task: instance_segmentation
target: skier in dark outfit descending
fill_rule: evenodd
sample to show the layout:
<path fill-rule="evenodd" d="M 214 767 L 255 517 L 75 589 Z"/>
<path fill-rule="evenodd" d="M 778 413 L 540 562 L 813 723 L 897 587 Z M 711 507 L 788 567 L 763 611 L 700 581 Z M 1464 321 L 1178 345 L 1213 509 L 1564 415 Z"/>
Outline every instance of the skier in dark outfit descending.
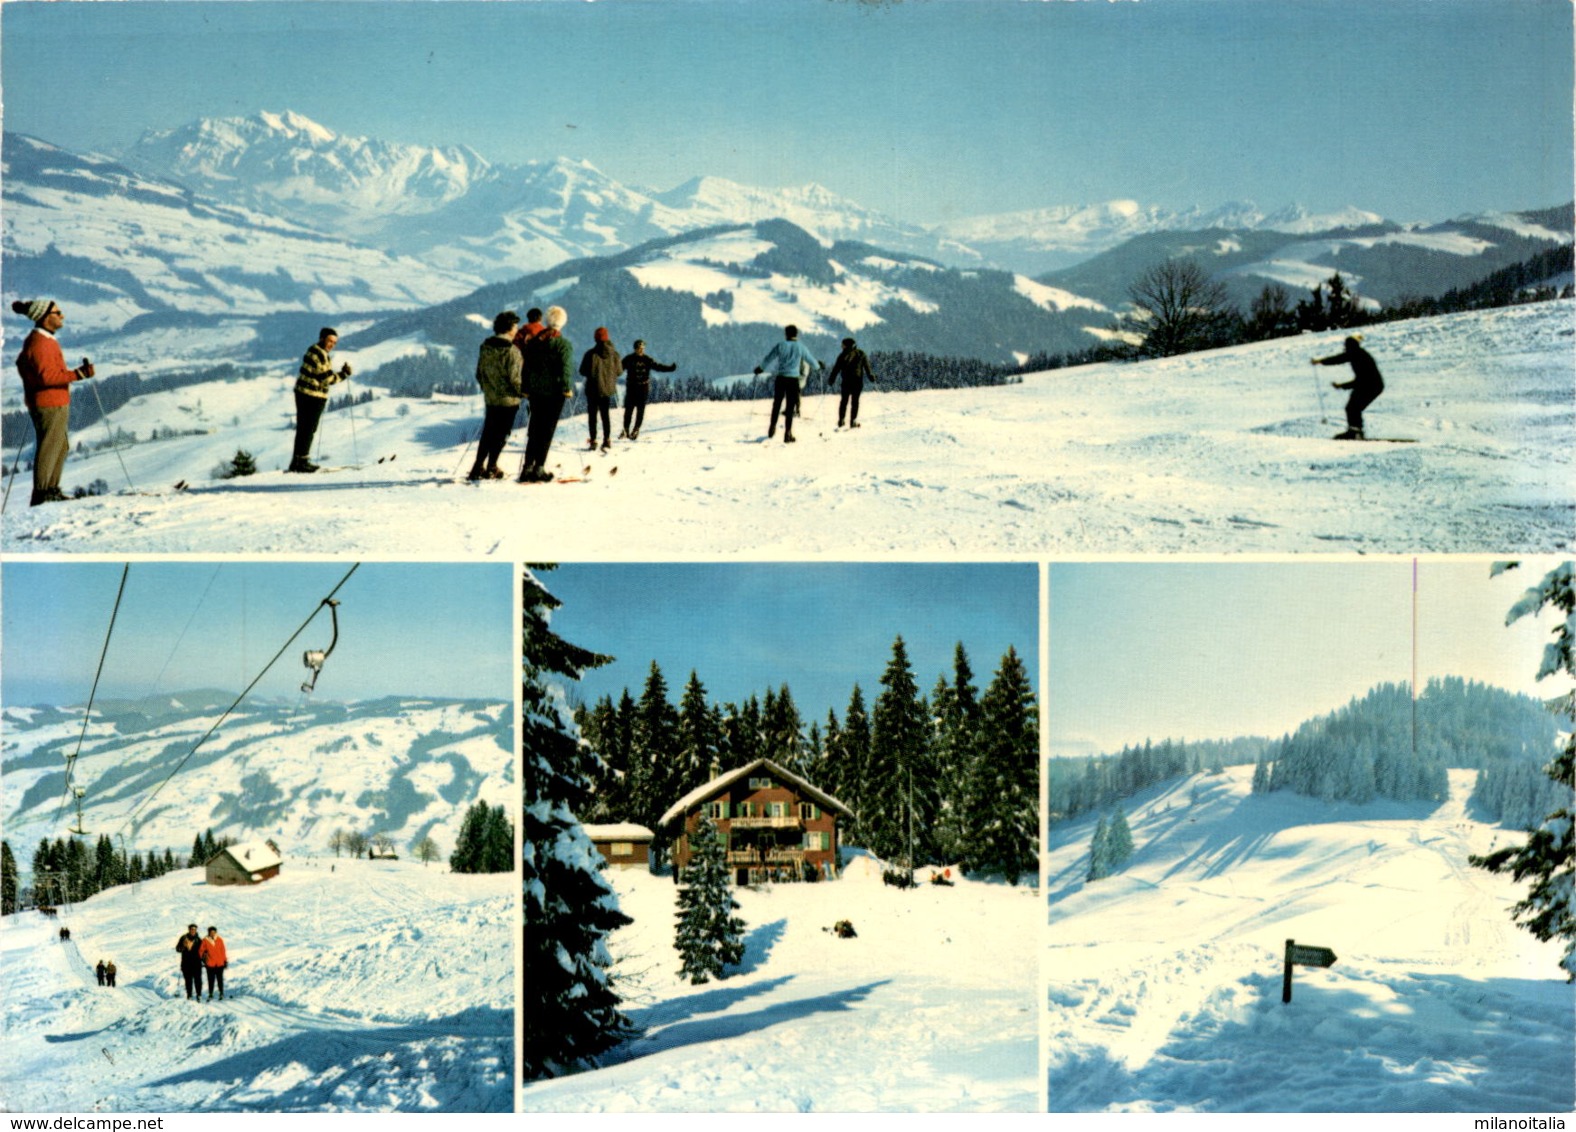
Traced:
<path fill-rule="evenodd" d="M 842 428 L 846 414 L 849 428 L 857 428 L 860 395 L 866 378 L 873 383 L 877 380 L 870 368 L 867 357 L 863 351 L 857 348 L 854 338 L 844 338 L 842 342 L 843 349 L 834 363 L 827 379 L 828 389 L 841 376 L 842 381 L 840 395 L 837 426 Z"/>
<path fill-rule="evenodd" d="M 646 354 L 644 340 L 636 340 L 633 344 L 633 353 L 622 358 L 622 366 L 626 376 L 626 386 L 622 437 L 632 440 L 638 438 L 650 389 L 650 372 L 675 372 L 677 364 L 663 364 Z"/>
<path fill-rule="evenodd" d="M 1378 366 L 1370 354 L 1361 347 L 1361 335 L 1353 335 L 1345 339 L 1345 348 L 1341 354 L 1312 359 L 1313 365 L 1328 365 L 1351 364 L 1354 376 L 1352 381 L 1331 383 L 1335 388 L 1352 390 L 1345 408 L 1348 429 L 1333 438 L 1342 440 L 1365 439 L 1362 411 L 1383 392 L 1384 386 Z"/>

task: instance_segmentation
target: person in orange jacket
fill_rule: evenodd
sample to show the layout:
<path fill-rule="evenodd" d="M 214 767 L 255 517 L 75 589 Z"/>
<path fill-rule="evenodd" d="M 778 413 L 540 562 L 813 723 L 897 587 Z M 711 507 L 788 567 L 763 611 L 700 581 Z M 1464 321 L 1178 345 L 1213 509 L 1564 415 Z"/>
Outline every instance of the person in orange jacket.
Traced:
<path fill-rule="evenodd" d="M 218 934 L 216 926 L 210 926 L 200 946 L 199 951 L 207 974 L 208 1000 L 212 1001 L 216 988 L 221 1001 L 224 997 L 224 971 L 227 965 L 227 955 L 224 941 Z"/>
<path fill-rule="evenodd" d="M 59 487 L 69 446 L 68 432 L 71 382 L 94 376 L 94 366 L 85 358 L 77 369 L 67 369 L 56 333 L 64 323 L 65 317 L 60 307 L 49 299 L 13 301 L 12 310 L 34 321 L 34 330 L 27 336 L 15 363 L 24 385 L 25 403 L 35 431 L 36 443 L 31 506 L 67 499 Z"/>

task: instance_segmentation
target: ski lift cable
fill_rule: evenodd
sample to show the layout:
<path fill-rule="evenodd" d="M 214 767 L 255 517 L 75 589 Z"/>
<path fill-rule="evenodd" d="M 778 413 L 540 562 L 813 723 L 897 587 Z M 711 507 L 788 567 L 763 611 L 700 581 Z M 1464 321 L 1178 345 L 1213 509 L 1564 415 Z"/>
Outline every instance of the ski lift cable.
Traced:
<path fill-rule="evenodd" d="M 145 807 L 153 801 L 164 788 L 250 693 L 285 652 L 306 629 L 322 607 L 330 604 L 334 596 L 346 583 L 359 567 L 360 563 L 355 563 L 285 642 L 262 669 L 188 752 L 143 801 L 136 806 L 126 818 L 121 828 L 128 826 Z"/>
<path fill-rule="evenodd" d="M 169 654 L 148 689 L 146 696 L 151 697 L 157 690 L 171 662 L 181 646 L 197 614 L 201 610 L 212 587 L 225 563 L 219 563 L 215 567 L 198 601 L 194 607 Z"/>
<path fill-rule="evenodd" d="M 129 562 L 123 568 L 111 616 L 98 663 L 76 748 L 67 758 L 65 790 L 55 818 L 57 822 L 71 793 L 74 767 L 84 742 L 105 660 L 129 573 Z"/>

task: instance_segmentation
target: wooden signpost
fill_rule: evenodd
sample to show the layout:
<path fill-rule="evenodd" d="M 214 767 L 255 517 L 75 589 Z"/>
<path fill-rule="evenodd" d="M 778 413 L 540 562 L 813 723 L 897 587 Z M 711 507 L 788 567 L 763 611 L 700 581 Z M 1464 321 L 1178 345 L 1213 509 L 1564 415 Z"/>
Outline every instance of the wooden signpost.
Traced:
<path fill-rule="evenodd" d="M 1337 956 L 1330 948 L 1296 944 L 1294 940 L 1288 939 L 1285 947 L 1282 1004 L 1291 1002 L 1293 981 L 1293 965 L 1301 965 L 1328 968 L 1336 962 Z"/>

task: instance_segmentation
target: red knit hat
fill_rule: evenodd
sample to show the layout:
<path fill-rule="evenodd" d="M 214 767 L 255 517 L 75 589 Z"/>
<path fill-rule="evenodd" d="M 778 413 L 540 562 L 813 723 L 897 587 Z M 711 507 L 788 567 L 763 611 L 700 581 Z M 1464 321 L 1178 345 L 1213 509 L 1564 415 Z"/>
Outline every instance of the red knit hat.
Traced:
<path fill-rule="evenodd" d="M 610 336 L 608 330 L 604 327 L 598 327 L 594 333 L 594 339 L 598 342 L 605 342 L 610 340 Z"/>

